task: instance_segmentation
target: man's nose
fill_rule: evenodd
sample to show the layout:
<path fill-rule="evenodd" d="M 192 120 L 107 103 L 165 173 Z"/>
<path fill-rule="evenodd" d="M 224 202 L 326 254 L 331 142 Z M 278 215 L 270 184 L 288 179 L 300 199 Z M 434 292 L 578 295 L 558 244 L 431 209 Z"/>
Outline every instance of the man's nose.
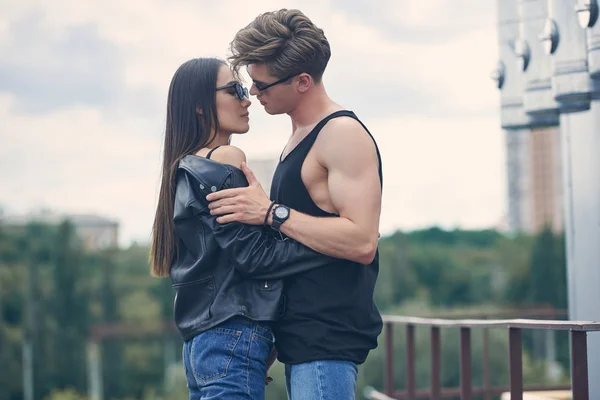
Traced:
<path fill-rule="evenodd" d="M 256 96 L 260 93 L 256 87 L 256 86 L 253 82 L 250 88 L 249 92 L 252 96 Z"/>

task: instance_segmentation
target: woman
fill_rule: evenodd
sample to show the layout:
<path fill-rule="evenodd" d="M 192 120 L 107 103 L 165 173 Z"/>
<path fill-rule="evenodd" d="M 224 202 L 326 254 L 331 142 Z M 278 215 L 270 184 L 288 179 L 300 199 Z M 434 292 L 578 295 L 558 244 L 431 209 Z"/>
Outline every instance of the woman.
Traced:
<path fill-rule="evenodd" d="M 239 168 L 246 155 L 239 149 L 228 145 L 231 134 L 249 131 L 248 93 L 223 61 L 211 57 L 189 60 L 178 68 L 171 82 L 168 97 L 161 186 L 153 228 L 150 258 L 152 275 L 162 277 L 170 276 L 175 291 L 174 316 L 177 327 L 184 341 L 183 360 L 191 399 L 262 399 L 269 355 L 275 342 L 269 324 L 283 313 L 282 277 L 331 263 L 331 259 L 315 252 L 292 240 L 277 238 L 271 228 L 234 223 L 220 225 L 210 213 L 205 198 L 212 191 L 248 185 L 244 175 Z M 268 212 L 264 221 L 271 220 Z"/>

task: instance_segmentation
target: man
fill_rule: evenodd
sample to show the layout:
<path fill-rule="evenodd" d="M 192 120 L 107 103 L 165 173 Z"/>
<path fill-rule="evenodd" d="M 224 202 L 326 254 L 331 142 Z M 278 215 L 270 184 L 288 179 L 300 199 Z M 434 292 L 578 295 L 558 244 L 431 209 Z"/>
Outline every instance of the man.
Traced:
<path fill-rule="evenodd" d="M 363 363 L 371 349 L 376 347 L 382 325 L 381 318 L 372 298 L 378 270 L 377 240 L 381 205 L 382 174 L 379 152 L 372 136 L 353 113 L 345 110 L 328 97 L 322 79 L 330 54 L 329 44 L 322 30 L 318 28 L 300 11 L 284 9 L 260 15 L 245 28 L 238 32 L 231 44 L 231 62 L 234 69 L 246 66 L 253 83 L 249 93 L 257 97 L 269 115 L 288 114 L 292 122 L 292 134 L 282 153 L 273 179 L 270 197 L 266 195 L 251 171 L 243 164 L 243 169 L 250 183 L 249 187 L 221 191 L 209 195 L 211 214 L 219 216 L 219 224 L 235 221 L 256 225 L 265 224 L 317 251 L 339 259 L 326 266 L 286 278 L 284 285 L 286 308 L 282 318 L 274 327 L 279 360 L 286 364 L 286 380 L 289 397 L 294 400 L 313 399 L 354 399 L 356 388 L 357 365 Z"/>

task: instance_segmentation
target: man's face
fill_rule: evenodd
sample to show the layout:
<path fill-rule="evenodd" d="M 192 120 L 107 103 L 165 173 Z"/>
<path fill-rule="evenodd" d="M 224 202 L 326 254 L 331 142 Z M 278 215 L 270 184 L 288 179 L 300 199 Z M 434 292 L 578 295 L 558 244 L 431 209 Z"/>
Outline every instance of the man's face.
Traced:
<path fill-rule="evenodd" d="M 274 115 L 288 113 L 293 109 L 298 98 L 298 94 L 294 82 L 295 76 L 283 82 L 274 85 L 262 90 L 259 88 L 264 88 L 280 80 L 280 78 L 274 76 L 269 73 L 268 68 L 265 64 L 249 64 L 247 70 L 253 82 L 250 90 L 250 94 L 256 96 L 267 113 Z"/>

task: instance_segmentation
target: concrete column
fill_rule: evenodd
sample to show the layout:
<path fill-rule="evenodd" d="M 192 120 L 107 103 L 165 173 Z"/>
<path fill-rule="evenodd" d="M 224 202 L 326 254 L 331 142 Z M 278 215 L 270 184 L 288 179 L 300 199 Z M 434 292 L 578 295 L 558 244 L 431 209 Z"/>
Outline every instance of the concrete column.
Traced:
<path fill-rule="evenodd" d="M 600 320 L 600 238 L 600 102 L 591 99 L 599 97 L 599 86 L 590 73 L 588 65 L 590 36 L 580 24 L 574 1 L 549 0 L 550 15 L 556 21 L 561 42 L 552 58 L 553 80 L 553 91 L 561 109 L 560 125 L 563 154 L 563 178 L 565 226 L 569 304 L 569 315 L 571 320 Z M 588 345 L 590 398 L 600 398 L 600 380 L 594 378 L 600 377 L 600 334 L 589 334 Z"/>
<path fill-rule="evenodd" d="M 599 7 L 598 0 L 579 0 L 577 5 L 579 21 L 581 27 L 586 30 L 588 58 L 588 66 L 591 77 L 595 79 L 600 79 L 600 22 L 598 21 Z"/>
<path fill-rule="evenodd" d="M 591 106 L 591 110 L 587 112 L 563 114 L 561 118 L 561 131 L 563 143 L 563 165 L 565 196 L 565 229 L 567 249 L 569 309 L 569 315 L 571 320 L 587 320 L 600 321 L 600 245 L 600 102 L 594 101 Z M 588 357 L 590 393 L 590 399 L 600 398 L 600 380 L 594 378 L 600 377 L 600 334 L 591 332 L 588 336 Z"/>
<path fill-rule="evenodd" d="M 519 67 L 519 60 L 515 53 L 515 46 L 519 38 L 519 17 L 517 5 L 517 0 L 497 0 L 498 12 L 498 34 L 500 58 L 497 69 L 494 73 L 494 77 L 500 90 L 501 104 L 501 122 L 502 128 L 507 130 L 514 129 L 527 129 L 531 124 L 532 118 L 526 114 L 523 105 L 523 101 L 525 82 L 523 71 Z"/>
<path fill-rule="evenodd" d="M 547 0 L 546 4 L 533 0 L 497 0 L 498 7 L 500 51 L 501 62 L 496 76 L 501 76 L 501 123 L 503 129 L 515 131 L 555 125 L 560 120 L 562 198 L 567 254 L 567 272 L 570 319 L 600 321 L 600 207 L 600 25 L 598 21 L 598 0 Z M 588 343 L 590 399 L 600 398 L 600 358 L 600 333 L 590 333 Z M 536 30 L 543 43 L 535 42 Z M 518 35 L 515 35 L 514 23 L 519 23 Z M 551 74 L 550 81 L 551 91 L 548 90 L 548 70 Z M 513 56 L 517 56 L 517 63 L 511 65 Z M 559 109 L 560 117 L 556 118 L 555 108 Z M 540 25 L 546 13 L 548 18 Z"/>
<path fill-rule="evenodd" d="M 531 130 L 536 128 L 557 126 L 559 122 L 558 106 L 551 93 L 551 66 L 549 57 L 543 53 L 542 45 L 538 38 L 547 17 L 546 5 L 543 0 L 498 0 L 498 44 L 500 56 L 498 67 L 494 74 L 500 90 L 501 104 L 501 125 L 505 133 L 507 151 L 508 205 L 508 224 L 511 232 L 531 232 L 533 228 L 531 158 Z"/>
<path fill-rule="evenodd" d="M 550 18 L 556 23 L 559 37 L 559 43 L 551 58 L 552 64 L 552 91 L 559 104 L 562 113 L 584 111 L 589 109 L 591 96 L 591 80 L 588 69 L 587 56 L 586 35 L 579 25 L 573 1 L 557 0 L 548 0 Z"/>
<path fill-rule="evenodd" d="M 553 121 L 552 125 L 558 125 L 558 105 L 552 94 L 552 88 L 551 81 L 552 73 L 550 55 L 545 53 L 539 37 L 542 33 L 548 16 L 547 0 L 519 0 L 518 9 L 520 18 L 519 29 L 519 39 L 516 53 L 525 52 L 520 57 L 527 57 L 527 68 L 523 71 L 525 79 L 524 106 L 525 112 L 533 116 L 537 115 L 541 117 L 548 113 L 547 117 Z"/>

